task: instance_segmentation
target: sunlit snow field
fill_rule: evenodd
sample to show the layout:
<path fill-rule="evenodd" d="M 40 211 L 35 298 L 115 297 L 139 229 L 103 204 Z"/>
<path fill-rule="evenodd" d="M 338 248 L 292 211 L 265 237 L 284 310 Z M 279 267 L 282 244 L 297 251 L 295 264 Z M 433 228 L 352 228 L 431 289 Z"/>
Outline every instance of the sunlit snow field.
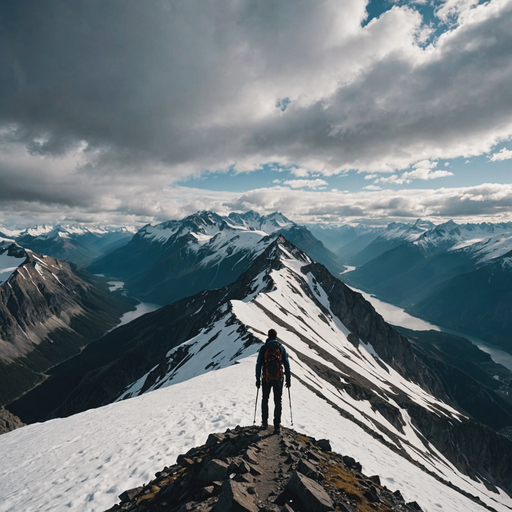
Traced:
<path fill-rule="evenodd" d="M 71 417 L 28 426 L 0 437 L 0 494 L 2 498 L 0 512 L 63 511 L 91 512 L 102 511 L 118 502 L 117 496 L 123 491 L 150 481 L 156 472 L 173 463 L 179 454 L 205 442 L 209 433 L 252 423 L 256 391 L 254 384 L 255 357 L 251 356 L 230 367 L 202 375 L 191 380 L 118 403 L 85 412 Z M 393 490 L 400 488 L 407 501 L 417 500 L 425 512 L 457 512 L 484 511 L 478 505 L 438 482 L 382 445 L 295 381 L 292 386 L 294 429 L 315 437 L 330 439 L 334 450 L 354 457 L 361 462 L 366 475 L 380 474 L 384 485 Z M 283 424 L 290 427 L 288 398 L 285 394 Z M 511 509 L 497 503 L 493 505 L 499 512 Z"/>

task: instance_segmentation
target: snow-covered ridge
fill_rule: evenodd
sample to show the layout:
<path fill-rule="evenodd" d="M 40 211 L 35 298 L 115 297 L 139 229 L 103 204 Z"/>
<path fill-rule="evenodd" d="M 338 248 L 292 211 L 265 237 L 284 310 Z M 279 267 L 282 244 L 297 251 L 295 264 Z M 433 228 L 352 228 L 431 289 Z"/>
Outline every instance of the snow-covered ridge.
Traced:
<path fill-rule="evenodd" d="M 377 237 L 387 240 L 395 240 L 399 239 L 410 242 L 413 242 L 426 232 L 430 230 L 434 227 L 434 224 L 429 221 L 418 219 L 413 225 L 401 223 L 393 223 L 388 225 L 385 231 L 384 231 Z"/>
<path fill-rule="evenodd" d="M 190 234 L 196 239 L 198 245 L 206 244 L 213 238 L 223 233 L 224 240 L 233 235 L 238 235 L 244 232 L 256 232 L 260 238 L 273 233 L 278 230 L 291 227 L 295 224 L 287 219 L 280 213 L 274 213 L 267 216 L 262 216 L 252 211 L 242 214 L 236 214 L 232 213 L 228 216 L 221 216 L 209 211 L 203 211 L 189 216 L 180 221 L 174 220 L 163 222 L 154 226 L 150 225 L 145 226 L 138 232 L 138 236 L 145 238 L 155 243 L 166 244 L 171 238 L 178 239 Z"/>
<path fill-rule="evenodd" d="M 154 368 L 127 388 L 119 398 L 121 400 L 158 389 L 173 386 L 212 371 L 230 367 L 234 362 L 250 355 L 255 351 L 240 334 L 239 326 L 243 325 L 253 336 L 262 340 L 269 324 L 280 325 L 279 336 L 287 348 L 293 369 L 294 377 L 333 407 L 346 411 L 356 422 L 379 434 L 391 445 L 406 454 L 427 470 L 452 483 L 469 493 L 494 502 L 496 496 L 490 494 L 484 485 L 475 482 L 458 471 L 450 461 L 434 448 L 417 429 L 407 411 L 399 405 L 405 395 L 412 402 L 437 415 L 442 415 L 451 421 L 460 421 L 462 417 L 456 410 L 431 395 L 416 384 L 407 380 L 382 360 L 370 344 L 361 343 L 356 347 L 347 339 L 350 333 L 331 310 L 328 292 L 322 288 L 311 274 L 304 275 L 302 268 L 310 261 L 298 259 L 283 246 L 279 248 L 283 268 L 266 271 L 253 279 L 251 294 L 243 300 L 231 300 L 213 324 L 207 326 L 196 336 L 168 352 L 166 358 L 170 371 L 153 381 Z M 326 367 L 336 372 L 344 367 L 344 379 L 350 380 L 356 375 L 368 382 L 378 398 L 383 399 L 400 411 L 402 428 L 398 428 L 377 410 L 370 400 L 356 399 L 346 391 L 341 391 L 317 373 L 312 363 Z M 175 358 L 182 358 L 185 352 L 186 356 L 178 366 L 172 364 Z M 269 281 L 274 284 L 269 292 Z M 201 307 L 193 314 L 199 313 Z"/>
<path fill-rule="evenodd" d="M 43 225 L 39 226 L 35 226 L 15 233 L 15 238 L 22 238 L 27 236 L 35 238 L 48 239 L 57 237 L 66 238 L 72 236 L 81 236 L 89 234 L 103 235 L 110 233 L 136 233 L 137 229 L 133 226 L 119 227 L 106 226 L 102 225 L 94 226 L 68 225 L 58 225 L 54 226 L 50 225 Z M 4 232 L 6 230 L 1 229 L 0 230 Z"/>
<path fill-rule="evenodd" d="M 413 421 L 407 404 L 419 406 L 429 413 L 456 424 L 465 420 L 461 414 L 400 374 L 380 357 L 377 348 L 368 343 L 349 341 L 350 331 L 333 312 L 330 293 L 306 267 L 311 261 L 280 238 L 264 256 L 268 264 L 252 274 L 242 296 L 218 302 L 216 313 L 200 332 L 167 353 L 165 360 L 130 385 L 118 398 L 132 398 L 74 416 L 23 428 L 0 437 L 0 490 L 4 499 L 0 511 L 53 510 L 100 511 L 112 506 L 121 492 L 150 480 L 155 472 L 173 463 L 178 455 L 205 441 L 209 433 L 252 423 L 255 391 L 254 380 L 255 354 L 261 345 L 253 343 L 254 338 L 262 343 L 270 326 L 275 326 L 289 354 L 293 374 L 291 391 L 295 429 L 318 438 L 329 438 L 335 450 L 355 457 L 369 474 L 380 474 L 388 488 L 401 489 L 407 501 L 416 500 L 425 512 L 484 512 L 484 508 L 442 482 L 447 482 L 480 499 L 498 512 L 511 511 L 512 499 L 501 491 L 494 492 L 461 472 L 423 436 Z M 191 318 L 202 313 L 207 301 L 198 297 L 189 299 L 194 308 Z M 396 409 L 399 420 L 395 422 L 380 412 L 379 403 Z M 350 392 L 350 384 L 364 383 L 366 393 L 357 397 Z M 284 395 L 283 424 L 289 426 L 288 403 Z M 337 374 L 340 386 L 332 379 Z M 215 293 L 229 293 L 227 288 Z"/>
<path fill-rule="evenodd" d="M 483 263 L 502 256 L 512 249 L 512 223 L 488 224 L 490 223 L 459 225 L 452 221 L 448 221 L 447 223 L 437 226 L 433 229 L 426 232 L 417 239 L 414 244 L 426 251 L 437 251 L 441 250 L 454 251 L 462 250 L 473 255 L 478 261 L 478 263 Z"/>

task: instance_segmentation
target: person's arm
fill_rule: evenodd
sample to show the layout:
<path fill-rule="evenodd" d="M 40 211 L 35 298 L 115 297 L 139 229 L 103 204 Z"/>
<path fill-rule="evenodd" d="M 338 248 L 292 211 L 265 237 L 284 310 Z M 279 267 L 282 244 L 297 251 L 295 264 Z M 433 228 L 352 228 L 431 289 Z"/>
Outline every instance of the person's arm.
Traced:
<path fill-rule="evenodd" d="M 291 378 L 291 373 L 288 356 L 285 347 L 281 344 L 282 350 L 282 358 L 285 371 L 286 381 L 288 387 L 290 386 Z"/>
<path fill-rule="evenodd" d="M 261 377 L 261 373 L 263 362 L 263 348 L 265 347 L 261 347 L 259 351 L 256 366 L 256 382 L 260 381 Z"/>

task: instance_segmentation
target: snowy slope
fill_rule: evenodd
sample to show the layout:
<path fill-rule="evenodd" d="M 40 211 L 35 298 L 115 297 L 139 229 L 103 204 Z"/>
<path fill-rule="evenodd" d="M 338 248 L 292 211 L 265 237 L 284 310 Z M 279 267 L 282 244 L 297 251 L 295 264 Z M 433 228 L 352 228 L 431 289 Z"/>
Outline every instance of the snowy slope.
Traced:
<path fill-rule="evenodd" d="M 84 267 L 96 259 L 122 245 L 127 243 L 136 231 L 135 227 L 127 227 L 91 226 L 87 227 L 78 225 L 58 225 L 54 226 L 38 226 L 25 230 L 16 237 L 16 241 L 22 246 L 42 254 L 46 254 L 64 260 L 73 262 L 80 266 Z"/>
<path fill-rule="evenodd" d="M 239 363 L 145 395 L 66 418 L 28 426 L 0 436 L 0 454 L 2 461 L 0 472 L 1 512 L 63 511 L 98 512 L 113 506 L 122 491 L 149 481 L 156 472 L 173 463 L 179 454 L 205 442 L 209 433 L 253 423 L 255 389 L 253 379 L 255 356 L 240 358 Z M 315 395 L 312 391 L 295 379 L 291 391 L 295 429 L 318 438 L 329 438 L 334 450 L 361 460 L 365 474 L 381 474 L 382 483 L 393 490 L 399 488 L 407 501 L 416 500 L 425 512 L 482 512 L 486 509 L 439 482 L 383 445 L 352 422 L 340 416 L 337 411 Z M 499 512 L 510 511 L 511 499 L 487 492 L 492 498 L 482 498 Z M 471 486 L 451 470 L 447 469 L 456 484 Z M 284 424 L 290 426 L 288 402 L 285 398 Z"/>
<path fill-rule="evenodd" d="M 269 262 L 248 275 L 249 282 L 192 297 L 189 305 L 191 322 L 208 308 L 208 293 L 215 293 L 216 303 L 208 322 L 195 335 L 169 350 L 164 358 L 120 393 L 119 398 L 131 398 L 74 416 L 24 428 L 0 438 L 0 455 L 6 462 L 0 470 L 0 491 L 5 498 L 4 510 L 102 510 L 114 504 L 118 493 L 149 480 L 154 472 L 174 462 L 177 455 L 204 441 L 210 432 L 252 422 L 254 410 L 254 355 L 259 346 L 251 342 L 253 338 L 263 341 L 270 325 L 277 328 L 279 337 L 288 349 L 293 374 L 292 393 L 296 429 L 313 436 L 330 438 L 334 449 L 361 461 L 366 472 L 379 474 L 389 488 L 401 488 L 407 500 L 416 500 L 425 511 L 477 511 L 485 510 L 460 492 L 476 496 L 499 512 L 512 510 L 512 499 L 502 491 L 490 491 L 478 475 L 469 476 L 471 467 L 464 472 L 430 442 L 413 417 L 430 418 L 426 429 L 443 427 L 445 437 L 451 428 L 472 431 L 469 420 L 405 375 L 414 371 L 414 356 L 398 346 L 387 346 L 384 338 L 375 337 L 375 345 L 355 339 L 349 316 L 340 315 L 340 300 L 356 300 L 348 309 L 364 308 L 364 304 L 351 291 L 344 299 L 338 294 L 341 283 L 324 288 L 319 282 L 328 282 L 318 266 L 312 265 L 308 257 L 282 239 L 278 239 L 256 263 Z M 370 309 L 361 312 L 364 322 L 383 332 L 385 325 L 369 318 Z M 151 313 L 154 320 L 169 313 Z M 288 419 L 285 400 L 284 418 L 286 426 Z"/>
<path fill-rule="evenodd" d="M 411 242 L 416 240 L 423 234 L 435 226 L 429 221 L 418 219 L 413 225 L 401 223 L 393 223 L 388 225 L 386 229 L 379 236 L 376 240 L 398 240 Z"/>
<path fill-rule="evenodd" d="M 506 223 L 492 224 L 488 223 L 459 225 L 450 220 L 446 223 L 439 225 L 423 234 L 417 239 L 413 243 L 427 253 L 447 251 L 463 251 L 475 258 L 480 264 L 495 258 L 500 257 L 512 250 L 512 223 Z"/>

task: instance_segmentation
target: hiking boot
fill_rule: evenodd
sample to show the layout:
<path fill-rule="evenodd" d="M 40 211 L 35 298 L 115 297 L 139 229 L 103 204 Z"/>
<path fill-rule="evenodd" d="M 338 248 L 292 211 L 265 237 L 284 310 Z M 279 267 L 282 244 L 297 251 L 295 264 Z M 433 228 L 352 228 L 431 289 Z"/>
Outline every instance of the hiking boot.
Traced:
<path fill-rule="evenodd" d="M 280 432 L 280 425 L 275 425 L 274 428 L 274 434 L 279 434 Z"/>
<path fill-rule="evenodd" d="M 268 423 L 266 422 L 262 422 L 262 426 L 261 424 L 262 429 L 267 429 L 268 427 Z"/>

